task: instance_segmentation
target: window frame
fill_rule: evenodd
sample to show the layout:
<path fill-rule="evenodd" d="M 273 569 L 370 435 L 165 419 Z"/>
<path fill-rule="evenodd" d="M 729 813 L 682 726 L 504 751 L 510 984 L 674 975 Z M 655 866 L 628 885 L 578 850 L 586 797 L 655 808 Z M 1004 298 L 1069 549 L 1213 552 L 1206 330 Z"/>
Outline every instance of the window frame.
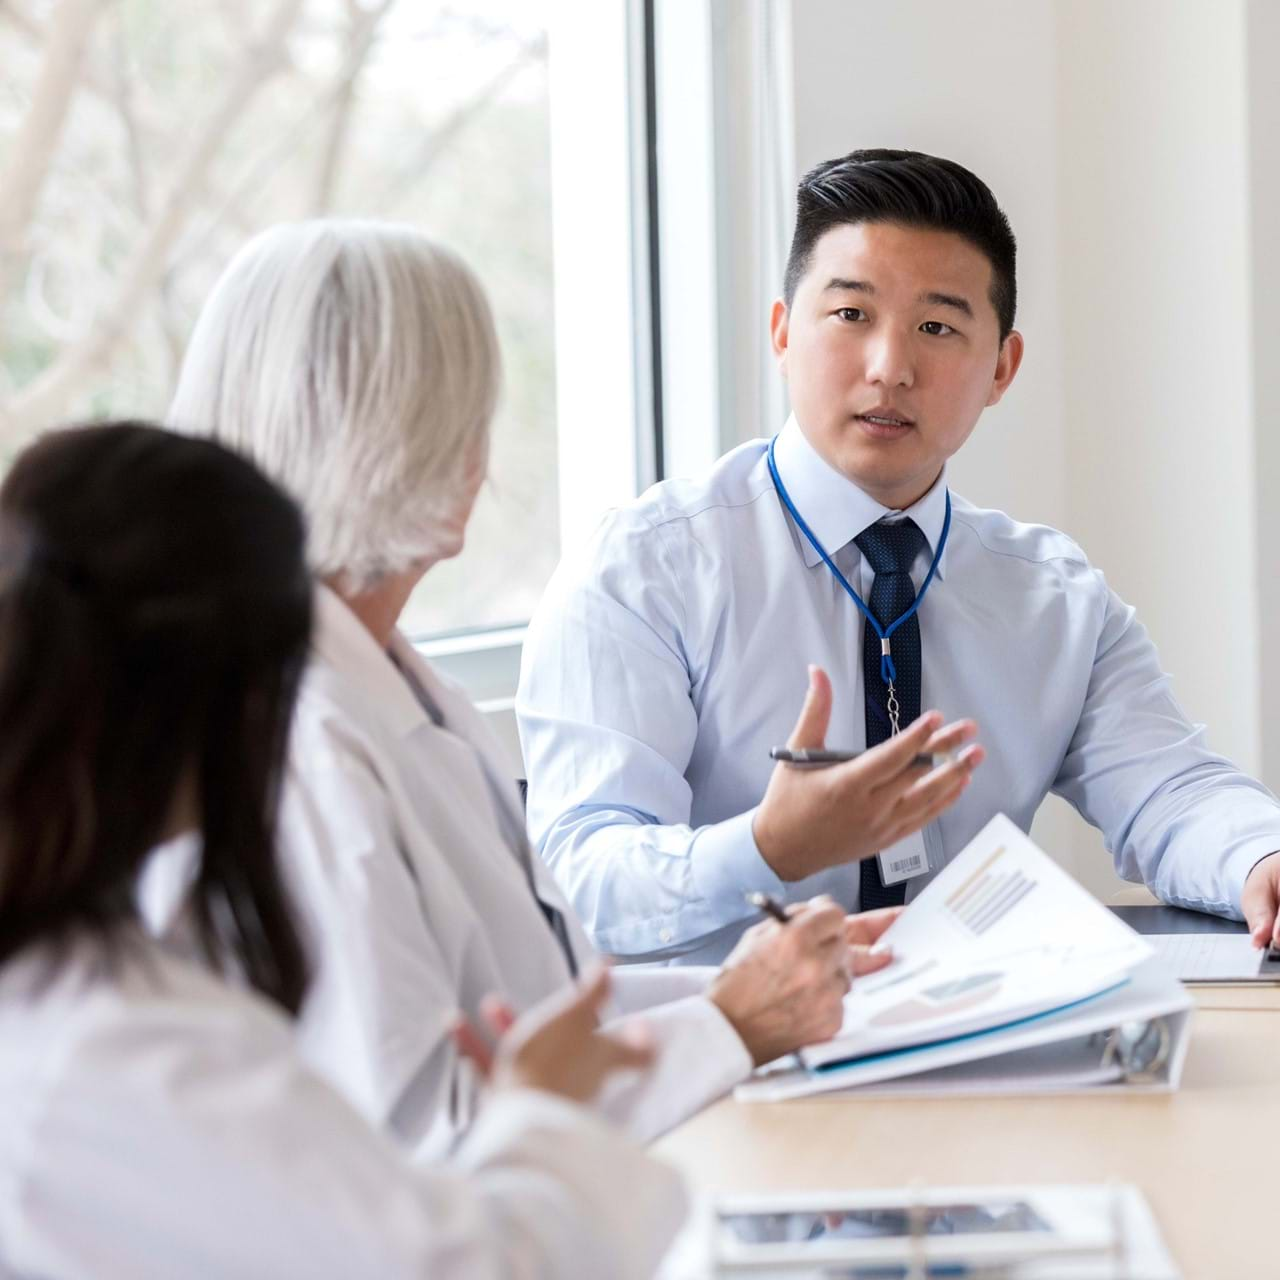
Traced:
<path fill-rule="evenodd" d="M 663 475 L 660 300 L 657 272 L 657 137 L 654 111 L 654 0 L 620 0 L 584 6 L 574 0 L 554 0 L 550 7 L 549 37 L 556 390 L 561 552 L 583 542 L 606 510 L 632 498 Z M 413 637 L 415 649 L 463 688 L 483 712 L 501 721 L 503 736 L 514 742 L 513 706 L 526 624 Z"/>
<path fill-rule="evenodd" d="M 792 187 L 795 181 L 790 0 L 599 0 L 552 0 L 549 26 L 553 241 L 561 555 L 583 543 L 606 510 L 629 500 L 660 478 L 704 470 L 733 445 L 779 428 L 787 412 L 786 390 L 774 367 L 765 317 L 780 283 L 790 229 Z M 518 752 L 513 711 L 525 625 L 417 640 L 419 650 L 463 686 Z"/>

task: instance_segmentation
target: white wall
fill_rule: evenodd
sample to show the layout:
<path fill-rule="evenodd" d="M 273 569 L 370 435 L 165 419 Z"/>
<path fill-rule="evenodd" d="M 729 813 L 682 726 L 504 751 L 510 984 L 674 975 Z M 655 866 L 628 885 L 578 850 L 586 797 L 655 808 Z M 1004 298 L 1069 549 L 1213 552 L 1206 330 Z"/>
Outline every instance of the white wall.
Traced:
<path fill-rule="evenodd" d="M 1249 182 L 1249 271 L 1254 439 L 1254 507 L 1257 524 L 1255 578 L 1258 600 L 1261 760 L 1260 773 L 1274 788 L 1280 785 L 1280 663 L 1267 660 L 1280 648 L 1280 554 L 1280 501 L 1276 501 L 1280 482 L 1280 359 L 1280 312 L 1274 296 L 1280 277 L 1280 168 L 1275 147 L 1280 136 L 1280 79 L 1275 72 L 1275 55 L 1280 46 L 1280 6 L 1267 0 L 1251 0 L 1247 7 L 1245 38 L 1247 63 L 1246 88 Z"/>
<path fill-rule="evenodd" d="M 1280 410 L 1280 379 L 1254 321 L 1280 327 L 1256 275 L 1264 247 L 1276 280 L 1278 251 L 1262 244 L 1280 212 L 1280 169 L 1266 153 L 1280 123 L 1280 98 L 1266 64 L 1280 34 L 1280 18 L 1266 0 L 1125 0 L 971 0 L 962 6 L 933 0 L 792 0 L 797 170 L 857 146 L 904 146 L 951 156 L 985 177 L 1007 210 L 1019 240 L 1019 327 L 1027 337 L 1027 357 L 1014 389 L 985 419 L 952 468 L 953 485 L 969 497 L 1070 531 L 1141 613 L 1190 715 L 1211 725 L 1211 743 L 1248 768 L 1280 782 L 1280 714 L 1280 685 L 1264 684 L 1259 657 L 1265 636 L 1280 640 L 1280 588 L 1272 585 L 1265 549 L 1280 539 L 1280 516 L 1270 525 L 1268 476 L 1280 477 L 1280 447 L 1253 426 Z M 1050 801 L 1034 833 L 1088 884 L 1104 896 L 1117 887 L 1097 835 L 1057 801 Z"/>
<path fill-rule="evenodd" d="M 1058 249 L 1064 281 L 1068 505 L 1072 530 L 1149 625 L 1188 712 L 1211 725 L 1211 741 L 1251 770 L 1260 765 L 1259 680 L 1252 430 L 1243 4 L 1228 1 L 1171 5 L 1165 0 L 1074 0 L 1058 7 L 1061 229 Z"/>
<path fill-rule="evenodd" d="M 792 0 L 797 172 L 856 147 L 883 146 L 918 149 L 951 157 L 980 174 L 1000 197 L 1020 240 L 1020 300 L 1018 324 L 1028 337 L 1026 360 L 1011 396 L 988 413 L 952 469 L 954 486 L 975 501 L 1007 509 L 1016 516 L 1062 524 L 1066 516 L 1061 308 L 1056 254 L 1056 113 L 1053 95 L 1045 89 L 1054 79 L 1053 9 L 1035 0 L 968 0 L 963 4 L 902 0 L 886 3 L 839 0 Z M 974 39 L 976 27 L 999 35 Z"/>

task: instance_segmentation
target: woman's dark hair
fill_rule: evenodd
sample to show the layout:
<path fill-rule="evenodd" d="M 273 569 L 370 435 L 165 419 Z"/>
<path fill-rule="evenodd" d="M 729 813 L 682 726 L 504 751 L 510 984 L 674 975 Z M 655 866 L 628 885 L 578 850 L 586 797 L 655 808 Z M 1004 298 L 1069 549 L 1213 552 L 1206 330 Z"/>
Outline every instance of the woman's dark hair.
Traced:
<path fill-rule="evenodd" d="M 303 520 L 294 504 L 248 462 L 220 446 L 138 422 L 63 429 L 46 435 L 18 456 L 0 491 L 0 962 L 40 940 L 60 944 L 85 931 L 113 945 L 135 915 L 136 880 L 150 850 L 184 828 L 195 828 L 203 847 L 190 898 L 198 939 L 211 966 L 239 970 L 254 987 L 296 1013 L 306 987 L 306 964 L 274 857 L 275 813 L 293 703 L 311 635 L 311 589 L 305 565 Z"/>
<path fill-rule="evenodd" d="M 1001 342 L 1012 331 L 1016 310 L 1016 242 L 1009 222 L 989 188 L 969 170 L 952 161 L 906 150 L 862 149 L 820 164 L 805 174 L 798 185 L 796 222 L 784 280 L 784 300 L 789 308 L 809 264 L 814 246 L 825 232 L 836 225 L 880 222 L 951 232 L 963 237 L 987 257 L 992 267 L 991 300 L 999 321 Z"/>

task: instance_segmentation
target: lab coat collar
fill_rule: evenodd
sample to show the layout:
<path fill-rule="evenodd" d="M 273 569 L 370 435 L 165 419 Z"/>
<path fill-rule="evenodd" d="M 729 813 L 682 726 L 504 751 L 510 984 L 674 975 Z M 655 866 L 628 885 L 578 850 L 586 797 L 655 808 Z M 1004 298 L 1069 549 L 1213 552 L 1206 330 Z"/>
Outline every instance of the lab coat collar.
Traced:
<path fill-rule="evenodd" d="M 433 730 L 438 726 L 419 699 L 405 673 L 411 675 L 443 719 L 443 730 L 467 743 L 496 780 L 502 772 L 494 763 L 500 751 L 485 741 L 493 737 L 465 693 L 439 676 L 400 631 L 394 630 L 385 652 L 342 599 L 322 584 L 316 584 L 315 629 L 312 648 L 315 656 L 357 687 L 362 709 L 378 715 L 392 735 L 403 740 L 424 729 Z M 493 794 L 499 795 L 516 832 L 523 838 L 524 816 L 515 786 L 494 785 Z"/>
<path fill-rule="evenodd" d="M 410 670 L 447 719 L 452 698 L 402 634 L 393 630 L 389 651 L 384 651 L 346 603 L 335 592 L 318 582 L 315 595 L 315 625 L 312 648 L 316 656 L 358 684 L 363 696 L 376 708 L 393 733 L 402 738 L 433 722 L 400 669 Z"/>
<path fill-rule="evenodd" d="M 827 463 L 811 445 L 792 414 L 779 434 L 774 450 L 777 469 L 793 503 L 829 555 L 833 555 L 864 530 L 885 517 L 911 517 L 924 534 L 931 552 L 936 551 L 945 518 L 946 492 L 946 467 L 933 486 L 911 507 L 901 512 L 883 506 Z M 821 557 L 806 537 L 799 535 L 805 565 L 810 568 L 821 562 Z M 937 569 L 937 577 L 944 577 L 946 554 L 945 548 Z"/>

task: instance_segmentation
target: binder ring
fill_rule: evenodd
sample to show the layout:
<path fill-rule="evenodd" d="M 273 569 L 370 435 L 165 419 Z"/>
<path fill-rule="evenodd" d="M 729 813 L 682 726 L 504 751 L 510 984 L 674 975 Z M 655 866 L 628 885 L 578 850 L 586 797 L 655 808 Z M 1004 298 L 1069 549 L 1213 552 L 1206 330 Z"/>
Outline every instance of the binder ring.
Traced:
<path fill-rule="evenodd" d="M 1125 1022 L 1108 1032 L 1102 1055 L 1102 1066 L 1119 1066 L 1126 1083 L 1150 1082 L 1156 1080 L 1169 1058 L 1172 1039 L 1166 1019 L 1158 1018 L 1145 1022 Z"/>

